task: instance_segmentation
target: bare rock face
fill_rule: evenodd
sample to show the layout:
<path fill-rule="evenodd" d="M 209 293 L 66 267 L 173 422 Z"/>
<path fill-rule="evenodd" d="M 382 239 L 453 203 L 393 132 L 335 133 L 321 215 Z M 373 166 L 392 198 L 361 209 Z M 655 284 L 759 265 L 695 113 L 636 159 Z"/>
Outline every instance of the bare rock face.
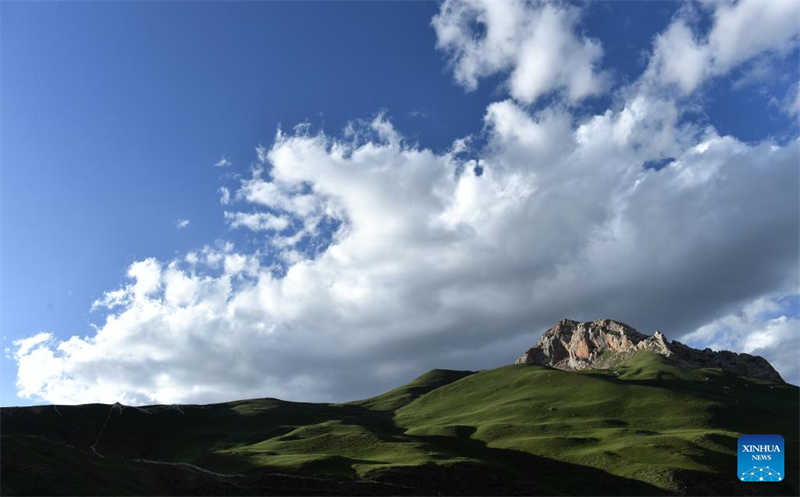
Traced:
<path fill-rule="evenodd" d="M 580 322 L 563 319 L 543 334 L 538 344 L 524 353 L 516 360 L 514 364 L 539 364 L 565 370 L 602 369 L 641 350 L 653 352 L 669 358 L 682 367 L 695 368 L 720 368 L 728 373 L 780 382 L 784 382 L 777 371 L 763 357 L 726 351 L 698 350 L 675 341 L 670 341 L 658 330 L 651 336 L 644 335 L 624 323 L 608 319 L 586 322 Z"/>

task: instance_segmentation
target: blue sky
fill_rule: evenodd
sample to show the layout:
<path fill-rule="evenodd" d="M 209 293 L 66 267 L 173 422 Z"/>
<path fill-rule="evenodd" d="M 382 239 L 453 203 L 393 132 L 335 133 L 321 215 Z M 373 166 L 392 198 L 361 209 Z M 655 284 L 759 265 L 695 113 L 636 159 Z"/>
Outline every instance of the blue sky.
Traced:
<path fill-rule="evenodd" d="M 698 217 L 667 204 L 672 199 L 711 212 L 729 213 L 749 202 L 742 226 L 724 216 L 687 234 L 710 244 L 662 255 L 653 250 L 642 266 L 626 265 L 623 246 L 596 260 L 624 265 L 613 275 L 597 274 L 598 287 L 587 290 L 553 278 L 555 269 L 592 260 L 597 254 L 581 233 L 608 230 L 614 213 L 563 210 L 549 180 L 566 191 L 582 177 L 563 174 L 578 167 L 567 161 L 551 179 L 544 173 L 566 149 L 524 149 L 525 137 L 509 137 L 514 129 L 541 133 L 555 143 L 599 115 L 622 123 L 626 109 L 650 109 L 633 133 L 645 132 L 671 108 L 676 117 L 658 126 L 675 132 L 641 139 L 657 147 L 626 142 L 617 152 L 590 148 L 573 155 L 628 165 L 601 176 L 618 185 L 647 160 L 682 157 L 699 144 L 720 142 L 725 158 L 695 166 L 716 175 L 719 161 L 759 162 L 770 145 L 797 159 L 798 33 L 781 31 L 780 18 L 799 19 L 790 2 L 764 21 L 777 23 L 772 35 L 722 37 L 750 4 L 713 5 L 666 2 L 610 2 L 554 4 L 554 27 L 545 23 L 547 6 L 522 4 L 519 40 L 477 47 L 471 61 L 460 38 L 448 46 L 432 19 L 456 23 L 461 2 L 197 3 L 1 3 L 2 59 L 2 337 L 4 349 L 0 404 L 125 399 L 131 402 L 216 399 L 256 394 L 319 399 L 368 395 L 432 367 L 472 368 L 499 365 L 559 317 L 615 317 L 645 330 L 661 326 L 672 339 L 687 336 L 696 343 L 764 353 L 792 342 L 798 313 L 796 273 L 796 241 L 752 253 L 764 219 L 777 218 L 775 227 L 797 225 L 797 206 L 743 198 L 735 186 L 717 186 L 709 202 L 653 190 L 651 199 L 665 208 L 642 221 L 635 216 L 621 219 L 645 233 Z M 427 150 L 442 165 L 479 159 L 499 171 L 541 169 L 530 181 L 553 207 L 540 213 L 536 198 L 501 223 L 506 197 L 487 197 L 472 207 L 492 218 L 459 217 L 462 228 L 534 244 L 532 259 L 472 239 L 455 242 L 453 232 L 413 236 L 422 221 L 446 214 L 416 193 L 439 180 L 421 176 L 411 192 L 391 190 L 403 179 L 368 184 L 325 183 L 329 169 L 313 170 L 309 164 L 323 157 L 306 149 L 324 136 L 322 149 L 369 144 L 386 148 L 366 170 L 332 161 L 367 177 L 396 163 L 417 170 L 410 150 Z M 222 258 L 239 255 L 257 266 L 232 275 L 207 260 L 208 270 L 183 266 L 186 276 L 226 279 L 232 285 L 218 318 L 229 320 L 235 332 L 204 321 L 189 341 L 157 343 L 176 329 L 132 318 L 137 298 L 154 294 L 131 292 L 121 307 L 91 311 L 92 303 L 136 280 L 125 275 L 135 261 L 157 260 L 160 298 L 167 303 L 166 266 L 204 248 Z M 218 380 L 154 350 L 169 346 L 200 362 L 220 346 L 227 360 L 257 361 L 244 352 L 256 343 L 262 356 L 302 357 L 305 350 L 323 365 L 316 372 L 277 360 L 273 369 L 255 366 Z M 631 282 L 671 273 L 670 264 L 700 263 L 706 252 L 736 245 L 713 258 L 742 265 L 741 278 L 722 283 L 723 266 L 685 302 L 686 288 L 666 277 L 644 296 Z M 110 365 L 56 348 L 71 337 L 83 337 L 97 356 L 106 353 L 97 340 L 101 328 L 122 347 L 149 342 L 154 348 L 125 354 L 115 364 L 127 364 L 109 387 L 97 372 Z M 293 251 L 270 230 L 233 227 L 225 211 L 283 216 L 296 226 L 312 226 Z M 536 69 L 565 79 L 546 79 L 541 93 L 511 82 L 527 67 L 522 53 L 530 40 L 537 40 L 539 54 L 552 49 L 556 66 Z M 483 277 L 469 264 L 431 278 L 413 276 L 431 251 L 443 254 L 459 249 L 466 258 L 486 249 Z M 433 209 L 408 220 L 408 233 L 369 232 L 371 220 L 354 211 L 363 207 L 398 215 L 418 205 Z M 756 194 L 797 200 L 797 185 L 778 180 L 796 177 L 796 166 L 752 170 L 767 191 Z M 301 294 L 290 294 L 288 281 L 267 283 L 265 274 L 274 265 L 308 267 Z M 563 61 L 585 57 L 592 63 L 590 89 L 575 97 L 577 73 L 558 72 Z M 508 288 L 548 288 L 547 298 L 504 295 L 485 281 L 505 282 L 507 271 L 520 275 Z M 319 219 L 275 201 L 302 195 L 293 185 L 305 185 L 319 210 Z M 304 308 L 285 317 L 268 302 L 267 285 Z M 462 12 L 484 34 L 496 28 L 481 24 L 493 8 L 472 6 Z M 318 296 L 315 290 L 353 279 L 346 296 Z M 308 345 L 314 339 L 347 345 L 330 357 Z M 328 247 L 339 244 L 357 266 L 337 266 Z M 386 241 L 384 262 L 355 240 Z M 606 292 L 628 286 L 643 301 L 634 305 Z M 688 61 L 677 50 L 707 58 L 696 67 L 679 67 L 668 60 Z M 408 329 L 395 329 L 397 322 L 429 312 L 431 319 Z M 266 200 L 251 192 L 281 183 L 281 196 Z M 567 38 L 563 45 L 534 37 L 537 27 Z M 345 366 L 375 355 L 392 356 L 390 362 L 365 362 L 362 370 Z M 458 76 L 459 67 L 476 67 L 474 88 Z M 474 320 L 472 296 L 483 303 L 500 299 Z M 239 334 L 266 322 L 270 337 Z M 43 332 L 50 336 L 25 349 L 19 341 Z M 391 205 L 370 204 L 371 194 L 401 200 Z M 251 307 L 231 307 L 260 287 Z M 340 316 L 348 309 L 366 316 L 356 324 Z M 678 24 L 689 26 L 694 45 L 679 37 Z M 37 366 L 56 369 L 43 379 L 30 376 Z M 25 353 L 37 348 L 56 358 L 49 362 Z M 406 296 L 428 291 L 440 300 L 420 301 Z M 232 204 L 220 205 L 221 186 L 235 196 Z M 470 137 L 464 151 L 450 155 L 456 140 Z M 363 310 L 387 308 L 387 323 Z M 180 306 L 206 309 L 197 295 Z M 404 277 L 382 271 L 393 260 Z M 282 151 L 302 162 L 282 166 Z M 325 243 L 313 255 L 307 245 L 318 238 Z M 331 389 L 326 377 L 353 385 Z M 278 128 L 297 140 L 275 141 Z M 454 203 L 466 184 L 452 186 Z M 259 159 L 257 145 L 275 155 Z M 461 326 L 462 321 L 483 323 L 480 329 Z M 450 350 L 452 341 L 464 342 L 464 350 Z M 526 234 L 550 241 L 539 247 Z M 105 319 L 123 316 L 115 329 Z M 378 288 L 398 289 L 382 298 Z M 228 336 L 224 346 L 209 339 Z M 680 79 L 698 70 L 696 80 Z"/>

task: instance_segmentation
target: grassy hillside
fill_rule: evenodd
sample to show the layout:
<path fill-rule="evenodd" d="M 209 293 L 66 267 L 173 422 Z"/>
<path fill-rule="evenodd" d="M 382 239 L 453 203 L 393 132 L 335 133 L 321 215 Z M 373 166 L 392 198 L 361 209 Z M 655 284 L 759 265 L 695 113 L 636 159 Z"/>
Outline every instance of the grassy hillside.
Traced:
<path fill-rule="evenodd" d="M 657 355 L 641 353 L 610 370 L 570 373 L 537 366 L 511 366 L 480 372 L 434 370 L 404 386 L 374 398 L 343 404 L 312 404 L 259 399 L 209 405 L 130 407 L 94 405 L 2 409 L 2 494 L 258 494 L 608 494 L 754 494 L 797 495 L 797 469 L 799 388 L 727 375 L 717 370 L 685 370 Z M 781 433 L 787 441 L 787 481 L 780 484 L 741 484 L 736 479 L 736 438 L 743 433 Z"/>
<path fill-rule="evenodd" d="M 707 493 L 738 493 L 742 487 L 735 479 L 736 440 L 741 433 L 781 433 L 789 446 L 787 466 L 797 468 L 798 429 L 798 387 L 773 384 L 726 375 L 717 370 L 685 370 L 678 368 L 661 356 L 646 353 L 638 355 L 615 370 L 571 373 L 535 366 L 512 366 L 479 373 L 433 391 L 398 410 L 395 420 L 411 434 L 451 436 L 455 427 L 492 447 L 511 449 L 605 470 L 612 474 L 645 482 L 673 492 Z M 791 477 L 796 488 L 796 471 Z"/>

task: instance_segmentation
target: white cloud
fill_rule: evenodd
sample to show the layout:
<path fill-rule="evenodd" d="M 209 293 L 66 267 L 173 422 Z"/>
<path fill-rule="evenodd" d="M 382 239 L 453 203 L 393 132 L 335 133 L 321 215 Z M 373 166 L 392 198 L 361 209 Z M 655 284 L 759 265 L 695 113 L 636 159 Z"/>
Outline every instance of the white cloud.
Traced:
<path fill-rule="evenodd" d="M 231 200 L 231 195 L 230 190 L 226 187 L 223 186 L 218 189 L 218 191 L 220 194 L 220 204 L 222 205 L 226 205 L 230 204 Z"/>
<path fill-rule="evenodd" d="M 167 304 L 178 306 L 183 306 L 188 305 L 195 301 L 199 288 L 203 280 L 195 277 L 180 270 L 177 262 L 172 262 L 163 273 L 161 277 L 164 283 L 164 299 Z"/>
<path fill-rule="evenodd" d="M 232 163 L 230 160 L 223 156 L 217 162 L 212 165 L 215 167 L 227 167 L 232 165 Z"/>
<path fill-rule="evenodd" d="M 692 92 L 708 75 L 711 70 L 711 49 L 706 45 L 698 43 L 691 29 L 683 19 L 678 19 L 669 26 L 665 32 L 656 38 L 653 58 L 650 63 L 650 69 L 654 74 L 653 79 L 657 78 L 659 83 L 676 83 L 684 93 Z"/>
<path fill-rule="evenodd" d="M 690 9 L 683 9 L 663 34 L 656 37 L 653 52 L 645 79 L 654 84 L 661 85 L 676 84 L 683 93 L 690 93 L 708 78 L 724 74 L 739 65 L 763 53 L 771 52 L 785 54 L 797 46 L 800 39 L 800 4 L 794 0 L 740 0 L 736 2 L 710 2 L 705 6 L 711 10 L 712 24 L 707 33 L 699 34 L 692 29 L 693 17 Z"/>
<path fill-rule="evenodd" d="M 785 52 L 798 45 L 800 33 L 800 5 L 794 0 L 772 0 L 765 2 L 758 0 L 740 0 L 736 2 L 720 2 L 714 12 L 714 25 L 708 36 L 708 45 L 712 48 L 715 70 L 721 74 L 764 51 L 774 51 Z"/>
<path fill-rule="evenodd" d="M 190 220 L 186 219 L 178 219 L 176 223 L 176 227 L 180 230 L 185 228 L 189 226 L 190 222 Z"/>
<path fill-rule="evenodd" d="M 549 109 L 532 115 L 510 100 L 489 105 L 484 119 L 489 142 L 479 155 L 483 173 L 476 175 L 473 163 L 406 144 L 389 122 L 382 119 L 376 139 L 359 143 L 319 135 L 278 133 L 274 145 L 261 154 L 270 167 L 269 178 L 258 167 L 236 192 L 243 202 L 281 212 L 281 219 L 296 219 L 304 226 L 324 214 L 340 222 L 329 229 L 313 228 L 322 248 L 315 251 L 275 243 L 276 257 L 287 264 L 285 275 L 254 254 L 237 252 L 230 243 L 191 252 L 181 261 L 143 260 L 130 265 L 129 283 L 100 301 L 116 306 L 94 336 L 50 341 L 17 349 L 19 393 L 55 402 L 120 401 L 131 403 L 211 401 L 265 395 L 294 399 L 341 400 L 376 393 L 430 367 L 487 367 L 507 363 L 553 321 L 565 316 L 581 319 L 616 316 L 644 330 L 664 329 L 673 339 L 728 311 L 730 307 L 791 286 L 797 271 L 797 213 L 785 207 L 797 201 L 799 143 L 749 145 L 732 138 L 679 125 L 672 105 L 638 96 L 621 108 L 575 123 L 565 110 Z M 790 337 L 777 324 L 730 346 L 738 350 L 761 351 L 776 362 Z M 283 226 L 272 213 L 260 212 L 248 217 L 231 213 L 228 220 L 257 228 Z M 676 160 L 661 171 L 644 170 L 641 162 L 666 149 Z"/>
<path fill-rule="evenodd" d="M 552 91 L 561 91 L 570 102 L 576 102 L 586 97 L 603 92 L 607 86 L 607 76 L 599 70 L 598 66 L 603 54 L 601 43 L 576 34 L 580 11 L 572 6 L 519 0 L 447 0 L 442 4 L 439 13 L 431 20 L 437 36 L 437 47 L 448 55 L 457 81 L 470 90 L 476 89 L 479 79 L 496 73 L 510 71 L 507 83 L 511 96 L 524 103 L 530 103 Z"/>
<path fill-rule="evenodd" d="M 136 280 L 136 283 L 131 287 L 131 291 L 135 297 L 139 298 L 146 297 L 158 290 L 160 286 L 161 265 L 155 258 L 149 258 L 144 260 L 133 263 L 128 270 L 128 277 Z"/>
<path fill-rule="evenodd" d="M 15 356 L 19 357 L 27 355 L 38 346 L 40 346 L 49 341 L 53 338 L 52 334 L 48 332 L 41 332 L 24 339 L 15 340 L 13 344 L 16 348 Z"/>
<path fill-rule="evenodd" d="M 276 216 L 266 212 L 256 212 L 252 213 L 238 212 L 230 212 L 226 211 L 224 214 L 226 220 L 232 228 L 245 227 L 254 231 L 264 231 L 268 230 L 281 231 L 289 226 L 289 221 L 284 217 Z"/>
<path fill-rule="evenodd" d="M 118 306 L 123 305 L 128 301 L 128 291 L 124 288 L 122 288 L 117 290 L 105 292 L 103 298 L 94 301 L 91 307 L 92 311 L 102 307 L 112 309 Z"/>

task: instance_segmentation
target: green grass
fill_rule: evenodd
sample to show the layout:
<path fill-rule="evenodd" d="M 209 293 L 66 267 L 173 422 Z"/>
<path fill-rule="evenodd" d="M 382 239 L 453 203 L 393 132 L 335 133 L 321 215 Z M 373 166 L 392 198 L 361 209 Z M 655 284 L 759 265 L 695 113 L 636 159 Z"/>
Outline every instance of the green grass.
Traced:
<path fill-rule="evenodd" d="M 182 406 L 182 412 L 164 407 L 128 408 L 113 413 L 96 447 L 106 458 L 91 457 L 88 452 L 109 412 L 109 406 L 97 405 L 2 409 L 3 494 L 30 493 L 50 482 L 78 493 L 192 493 L 200 488 L 228 494 L 287 493 L 604 494 L 797 494 L 797 472 L 788 471 L 784 484 L 744 485 L 735 480 L 735 440 L 742 433 L 781 433 L 787 443 L 787 469 L 798 467 L 798 387 L 737 377 L 714 370 L 687 370 L 656 354 L 639 353 L 615 365 L 613 369 L 573 373 L 535 366 L 509 366 L 481 372 L 434 370 L 401 387 L 374 398 L 342 404 L 315 404 L 256 399 L 203 406 Z M 187 468 L 136 464 L 134 459 L 189 463 L 217 472 L 244 475 L 233 479 L 192 473 Z M 81 483 L 63 472 L 80 460 L 90 478 Z M 53 479 L 25 479 L 25 473 L 53 475 Z M 58 464 L 72 453 L 78 454 L 69 464 Z"/>
<path fill-rule="evenodd" d="M 366 407 L 373 410 L 384 411 L 394 411 L 404 406 L 419 397 L 435 389 L 453 382 L 472 374 L 472 371 L 461 371 L 451 370 L 435 369 L 426 373 L 407 384 L 375 397 L 360 401 L 351 402 L 349 405 L 357 405 Z"/>

